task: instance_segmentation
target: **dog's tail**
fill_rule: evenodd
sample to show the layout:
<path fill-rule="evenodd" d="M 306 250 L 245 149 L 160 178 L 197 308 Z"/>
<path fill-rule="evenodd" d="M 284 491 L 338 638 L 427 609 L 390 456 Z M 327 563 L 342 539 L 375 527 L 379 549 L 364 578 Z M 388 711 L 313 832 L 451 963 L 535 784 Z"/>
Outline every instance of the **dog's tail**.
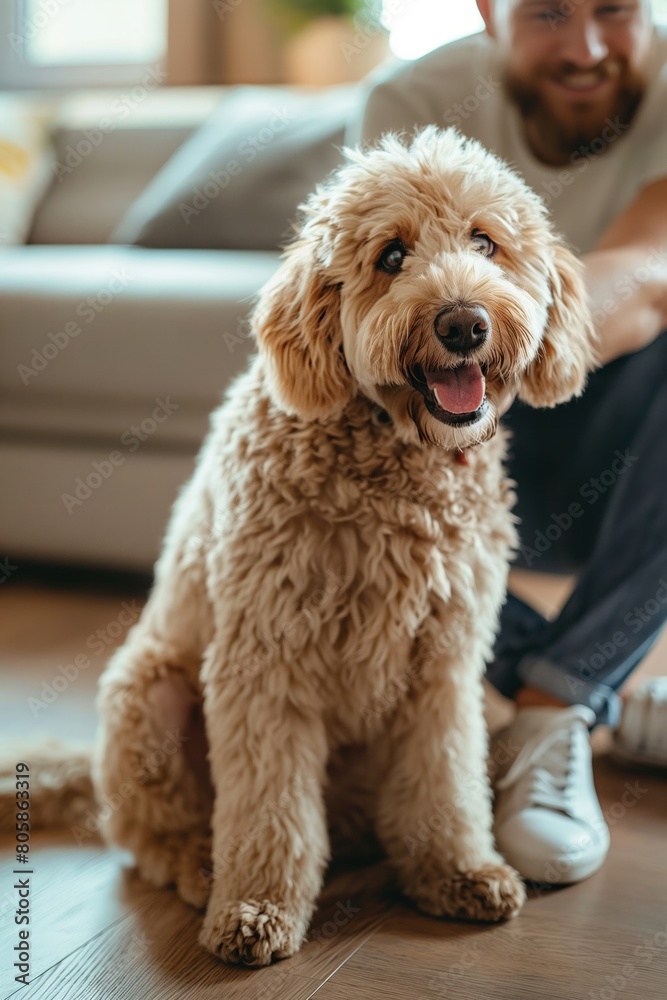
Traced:
<path fill-rule="evenodd" d="M 21 813 L 21 821 L 25 821 L 24 812 L 19 806 L 29 802 L 29 821 L 31 830 L 84 826 L 98 813 L 91 776 L 92 747 L 68 745 L 57 741 L 48 741 L 30 746 L 20 742 L 4 740 L 0 746 L 0 834 L 16 833 L 21 827 L 17 820 L 17 813 Z"/>

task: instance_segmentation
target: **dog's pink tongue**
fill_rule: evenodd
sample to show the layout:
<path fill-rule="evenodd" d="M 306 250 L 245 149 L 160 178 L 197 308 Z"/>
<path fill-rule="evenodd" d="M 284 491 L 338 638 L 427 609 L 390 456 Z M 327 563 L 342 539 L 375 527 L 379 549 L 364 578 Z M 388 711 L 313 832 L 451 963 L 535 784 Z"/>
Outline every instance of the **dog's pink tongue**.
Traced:
<path fill-rule="evenodd" d="M 429 388 L 433 389 L 441 407 L 449 412 L 458 414 L 474 412 L 480 407 L 484 399 L 485 391 L 485 379 L 478 364 L 467 364 L 454 369 L 426 376 Z"/>

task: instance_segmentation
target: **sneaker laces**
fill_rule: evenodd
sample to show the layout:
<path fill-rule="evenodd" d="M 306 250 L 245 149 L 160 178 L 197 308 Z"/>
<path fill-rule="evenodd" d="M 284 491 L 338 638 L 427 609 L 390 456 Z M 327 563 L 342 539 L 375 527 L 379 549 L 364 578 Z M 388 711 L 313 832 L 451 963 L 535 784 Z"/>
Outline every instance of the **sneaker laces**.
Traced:
<path fill-rule="evenodd" d="M 521 778 L 532 773 L 529 801 L 530 805 L 558 810 L 566 814 L 571 815 L 570 802 L 574 792 L 569 783 L 576 770 L 572 765 L 581 741 L 582 727 L 586 728 L 586 746 L 588 742 L 588 728 L 595 722 L 595 716 L 590 708 L 579 704 L 555 713 L 533 736 L 529 737 L 506 774 L 496 782 L 496 789 L 504 790 L 516 785 Z"/>

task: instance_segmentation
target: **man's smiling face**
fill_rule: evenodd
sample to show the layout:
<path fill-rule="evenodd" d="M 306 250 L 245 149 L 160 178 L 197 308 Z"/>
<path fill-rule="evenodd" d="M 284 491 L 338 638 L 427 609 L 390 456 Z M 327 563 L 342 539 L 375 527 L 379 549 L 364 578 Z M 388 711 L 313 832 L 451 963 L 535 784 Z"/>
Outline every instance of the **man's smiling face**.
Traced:
<path fill-rule="evenodd" d="M 616 2 L 601 0 L 477 0 L 490 34 L 496 39 L 505 63 L 505 84 L 523 116 L 531 146 L 541 159 L 554 163 L 566 163 L 573 152 L 600 135 L 607 118 L 619 117 L 624 125 L 630 122 L 645 88 L 643 69 L 650 46 L 652 25 L 649 0 L 620 0 Z"/>

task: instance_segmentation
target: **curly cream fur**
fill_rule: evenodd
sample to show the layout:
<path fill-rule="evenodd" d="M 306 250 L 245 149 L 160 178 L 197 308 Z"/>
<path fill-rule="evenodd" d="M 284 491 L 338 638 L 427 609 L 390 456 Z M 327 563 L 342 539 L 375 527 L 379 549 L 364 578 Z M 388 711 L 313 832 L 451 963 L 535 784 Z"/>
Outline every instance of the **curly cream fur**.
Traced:
<path fill-rule="evenodd" d="M 544 406 L 581 390 L 593 357 L 591 328 L 576 263 L 551 231 L 543 205 L 503 163 L 454 133 L 428 129 L 407 143 L 388 136 L 376 150 L 348 153 L 348 162 L 313 195 L 286 261 L 261 295 L 253 320 L 259 351 L 215 413 L 193 477 L 177 501 L 145 612 L 109 665 L 100 689 L 101 729 L 93 772 L 109 838 L 132 849 L 141 872 L 156 885 L 175 883 L 187 901 L 207 908 L 200 940 L 225 960 L 257 965 L 294 953 L 304 939 L 330 854 L 328 829 L 371 828 L 394 864 L 404 891 L 428 913 L 495 921 L 516 913 L 524 898 L 522 883 L 493 848 L 481 679 L 492 650 L 515 534 L 510 510 L 513 497 L 502 470 L 505 436 L 497 431 L 496 401 L 507 382 Z M 480 355 L 487 368 L 488 412 L 471 426 L 451 427 L 432 416 L 406 377 L 413 364 L 447 363 L 448 355 L 432 334 L 432 320 L 444 303 L 482 301 L 493 320 L 493 336 Z M 411 249 L 401 274 L 391 279 L 374 268 L 382 246 L 398 236 Z M 485 259 L 470 247 L 470 231 L 479 226 L 502 246 L 497 259 Z M 196 715 L 204 716 L 208 754 L 195 746 Z M 458 460 L 456 448 L 470 448 L 467 466 Z"/>

